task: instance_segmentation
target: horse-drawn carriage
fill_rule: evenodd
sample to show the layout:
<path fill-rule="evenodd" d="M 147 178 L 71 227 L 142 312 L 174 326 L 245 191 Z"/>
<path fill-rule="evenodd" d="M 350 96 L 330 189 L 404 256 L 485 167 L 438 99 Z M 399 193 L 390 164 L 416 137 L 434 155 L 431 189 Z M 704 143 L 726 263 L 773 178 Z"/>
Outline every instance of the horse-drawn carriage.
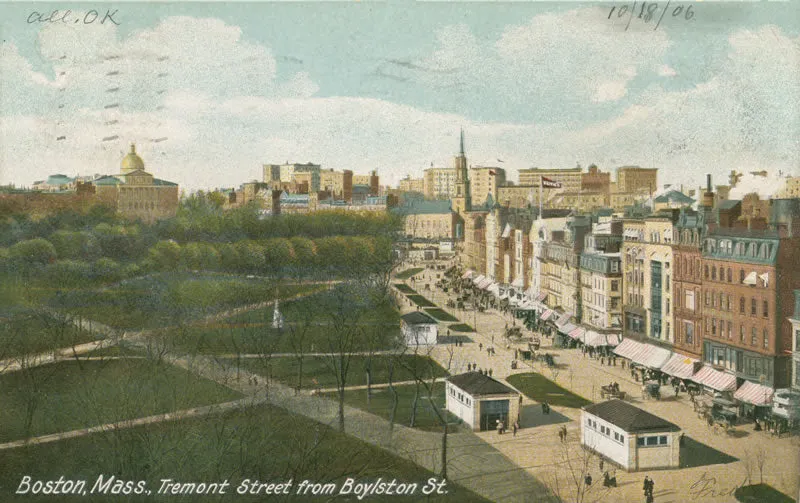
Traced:
<path fill-rule="evenodd" d="M 509 339 L 520 339 L 522 336 L 522 331 L 520 327 L 515 326 L 513 327 L 507 328 L 505 332 L 505 337 Z"/>
<path fill-rule="evenodd" d="M 661 396 L 660 391 L 660 382 L 653 380 L 646 382 L 643 386 L 643 398 L 646 399 L 650 398 L 660 400 Z"/>
<path fill-rule="evenodd" d="M 624 400 L 627 394 L 623 391 L 620 391 L 619 386 L 614 384 L 610 384 L 602 387 L 600 392 L 602 400 L 607 398 L 612 399 L 620 399 Z"/>

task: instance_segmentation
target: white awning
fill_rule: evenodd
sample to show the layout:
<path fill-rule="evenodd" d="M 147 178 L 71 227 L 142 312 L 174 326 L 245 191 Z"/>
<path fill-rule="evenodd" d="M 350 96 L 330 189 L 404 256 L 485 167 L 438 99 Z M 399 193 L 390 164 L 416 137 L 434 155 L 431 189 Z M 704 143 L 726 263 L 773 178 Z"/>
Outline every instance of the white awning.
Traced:
<path fill-rule="evenodd" d="M 468 279 L 472 277 L 474 275 L 475 271 L 471 269 L 467 271 L 462 275 L 461 279 Z"/>
<path fill-rule="evenodd" d="M 694 373 L 694 367 L 698 360 L 677 353 L 673 355 L 661 369 L 662 372 L 668 375 L 681 379 L 690 379 Z"/>
<path fill-rule="evenodd" d="M 556 330 L 561 333 L 567 335 L 577 328 L 577 326 L 571 323 L 567 323 L 562 326 L 561 326 Z"/>
<path fill-rule="evenodd" d="M 477 285 L 479 283 L 484 279 L 485 279 L 485 276 L 483 275 L 479 275 L 473 278 L 472 279 L 473 283 Z"/>
<path fill-rule="evenodd" d="M 493 282 L 488 286 L 487 291 L 495 295 L 499 295 L 499 286 L 497 283 Z"/>
<path fill-rule="evenodd" d="M 520 289 L 523 288 L 524 284 L 524 282 L 523 278 L 516 278 L 511 284 L 512 287 Z"/>
<path fill-rule="evenodd" d="M 718 371 L 709 366 L 706 365 L 690 378 L 691 380 L 699 384 L 721 392 L 724 391 L 732 391 L 736 389 L 736 378 L 734 375 Z"/>
<path fill-rule="evenodd" d="M 748 285 L 753 285 L 753 286 L 757 284 L 757 275 L 756 271 L 752 271 L 743 279 L 743 284 Z"/>
<path fill-rule="evenodd" d="M 771 404 L 774 391 L 773 389 L 765 386 L 748 381 L 745 381 L 739 389 L 734 393 L 734 399 L 757 406 L 765 406 Z"/>
<path fill-rule="evenodd" d="M 670 351 L 653 345 L 640 343 L 630 339 L 625 339 L 615 348 L 614 352 L 618 355 L 629 359 L 635 363 L 653 369 L 659 369 L 666 363 L 670 356 Z"/>
<path fill-rule="evenodd" d="M 511 225 L 507 223 L 502 233 L 501 238 L 508 238 L 510 235 L 512 229 Z"/>

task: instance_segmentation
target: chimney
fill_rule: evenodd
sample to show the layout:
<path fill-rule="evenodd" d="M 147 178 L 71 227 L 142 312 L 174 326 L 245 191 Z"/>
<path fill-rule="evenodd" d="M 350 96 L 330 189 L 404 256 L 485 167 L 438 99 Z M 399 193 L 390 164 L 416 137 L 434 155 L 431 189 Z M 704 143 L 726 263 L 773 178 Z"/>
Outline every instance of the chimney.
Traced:
<path fill-rule="evenodd" d="M 712 208 L 714 205 L 714 194 L 712 191 L 712 181 L 711 174 L 707 174 L 707 184 L 706 191 L 703 195 L 702 205 L 707 208 Z"/>

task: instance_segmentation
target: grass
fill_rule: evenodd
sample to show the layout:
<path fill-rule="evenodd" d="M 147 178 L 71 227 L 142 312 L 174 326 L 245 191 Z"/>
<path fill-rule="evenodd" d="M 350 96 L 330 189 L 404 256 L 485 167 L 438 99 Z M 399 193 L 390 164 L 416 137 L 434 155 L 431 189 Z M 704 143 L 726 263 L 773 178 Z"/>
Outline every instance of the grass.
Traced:
<path fill-rule="evenodd" d="M 345 403 L 349 405 L 374 414 L 388 420 L 390 419 L 393 400 L 389 388 L 372 389 L 372 394 L 369 398 L 366 390 L 353 390 L 345 392 Z M 427 397 L 425 388 L 420 385 L 414 428 L 427 431 L 441 431 L 442 426 Z M 402 385 L 395 387 L 397 394 L 397 409 L 395 415 L 395 424 L 410 426 L 414 399 L 416 392 L 416 385 Z M 434 386 L 434 402 L 446 415 L 449 424 L 459 423 L 461 419 L 445 410 L 445 387 L 443 382 L 437 382 Z M 325 393 L 325 397 L 336 398 L 336 393 Z"/>
<path fill-rule="evenodd" d="M 183 321 L 200 318 L 232 307 L 273 300 L 277 291 L 279 298 L 326 288 L 320 285 L 282 284 L 266 282 L 261 279 L 232 276 L 208 276 L 202 275 L 168 274 L 138 279 L 109 288 L 72 290 L 51 301 L 52 306 L 67 312 L 119 329 L 134 329 L 153 328 L 179 324 Z"/>
<path fill-rule="evenodd" d="M 399 273 L 395 276 L 397 279 L 404 280 L 408 279 L 417 274 L 425 270 L 424 268 L 409 268 Z"/>
<path fill-rule="evenodd" d="M 304 479 L 322 483 L 332 482 L 339 483 L 348 475 L 364 482 L 382 477 L 384 481 L 396 478 L 400 482 L 419 482 L 421 487 L 434 474 L 383 449 L 355 439 L 317 422 L 270 405 L 262 405 L 216 415 L 104 433 L 5 451 L 0 458 L 0 499 L 7 503 L 38 501 L 34 495 L 15 496 L 14 492 L 24 474 L 36 479 L 54 480 L 63 475 L 70 479 L 86 479 L 89 489 L 100 474 L 114 475 L 123 480 L 145 480 L 153 495 L 142 498 L 91 494 L 79 498 L 39 497 L 44 501 L 83 501 L 91 503 L 113 501 L 236 501 L 251 502 L 275 499 L 279 501 L 316 501 L 330 498 L 237 495 L 234 489 L 245 479 L 278 482 L 294 480 L 294 488 Z M 180 481 L 216 482 L 229 481 L 228 497 L 157 495 L 162 477 Z M 427 498 L 421 495 L 390 498 L 400 502 L 414 501 L 488 503 L 485 499 L 448 480 L 449 494 Z"/>
<path fill-rule="evenodd" d="M 417 355 L 405 355 L 399 356 L 377 355 L 372 357 L 372 384 L 387 383 L 390 363 L 394 364 L 393 375 L 393 382 L 413 380 L 415 373 L 426 378 L 448 376 L 448 372 L 437 363 L 429 358 Z M 263 359 L 240 359 L 241 368 L 266 376 L 271 372 L 272 378 L 291 386 L 297 386 L 299 362 L 295 357 L 271 358 L 268 363 Z M 332 361 L 323 357 L 306 356 L 303 360 L 303 388 L 336 388 L 336 378 L 330 366 Z M 367 356 L 354 355 L 349 358 L 349 369 L 346 382 L 346 386 L 359 386 L 367 384 L 366 373 Z M 226 360 L 232 366 L 236 365 L 235 359 Z"/>
<path fill-rule="evenodd" d="M 452 324 L 448 326 L 449 329 L 456 332 L 475 332 L 474 328 L 467 324 L 463 323 L 459 323 L 457 324 Z"/>
<path fill-rule="evenodd" d="M 734 495 L 737 501 L 744 503 L 791 503 L 796 500 L 780 492 L 768 485 L 763 483 L 752 485 L 744 486 L 735 490 Z"/>
<path fill-rule="evenodd" d="M 413 289 L 407 285 L 403 283 L 395 283 L 394 286 L 396 289 L 405 294 L 416 294 L 417 292 Z"/>
<path fill-rule="evenodd" d="M 425 311 L 439 321 L 446 322 L 457 322 L 458 320 L 457 318 L 440 308 L 426 308 Z"/>
<path fill-rule="evenodd" d="M 67 361 L 0 375 L 0 435 L 1 442 L 25 438 L 27 432 L 34 436 L 80 428 L 171 411 L 233 400 L 242 396 L 218 384 L 167 364 L 158 364 L 149 360 L 137 360 Z M 34 412 L 28 428 L 25 419 L 30 411 Z"/>
<path fill-rule="evenodd" d="M 60 320 L 46 313 L 39 311 L 24 310 L 17 312 L 8 318 L 0 318 L 0 359 L 15 357 L 21 355 L 41 353 L 47 352 L 57 348 L 63 348 L 96 340 L 95 336 L 88 331 L 79 329 L 68 320 Z"/>
<path fill-rule="evenodd" d="M 546 402 L 550 405 L 578 408 L 591 404 L 592 402 L 563 388 L 552 381 L 537 373 L 523 373 L 509 376 L 507 380 L 510 384 L 519 390 L 527 397 L 538 402 Z"/>
<path fill-rule="evenodd" d="M 417 305 L 421 307 L 437 307 L 434 303 L 429 300 L 421 295 L 415 294 L 417 295 L 407 295 L 407 298 L 413 302 Z"/>
<path fill-rule="evenodd" d="M 104 347 L 79 355 L 82 357 L 110 357 L 133 356 L 138 356 L 140 357 L 146 354 L 141 350 L 136 349 L 127 345 L 123 342 L 122 344 Z"/>

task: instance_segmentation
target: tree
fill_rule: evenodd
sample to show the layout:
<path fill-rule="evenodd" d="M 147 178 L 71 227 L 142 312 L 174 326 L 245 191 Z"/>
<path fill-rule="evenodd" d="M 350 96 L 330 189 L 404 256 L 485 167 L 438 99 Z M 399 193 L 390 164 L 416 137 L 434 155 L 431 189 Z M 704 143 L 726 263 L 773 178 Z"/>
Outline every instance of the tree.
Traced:
<path fill-rule="evenodd" d="M 181 255 L 181 246 L 176 242 L 171 240 L 169 241 L 160 241 L 158 242 L 148 250 L 148 256 L 159 269 L 166 270 L 173 270 L 179 266 Z"/>
<path fill-rule="evenodd" d="M 19 242 L 10 247 L 9 252 L 10 258 L 23 266 L 38 265 L 44 265 L 55 261 L 57 254 L 54 246 L 47 240 L 39 238 Z"/>
<path fill-rule="evenodd" d="M 548 487 L 559 502 L 570 503 L 587 503 L 600 501 L 608 495 L 608 488 L 603 489 L 601 474 L 590 485 L 586 485 L 586 477 L 592 473 L 590 467 L 596 463 L 597 458 L 591 446 L 573 445 L 565 442 L 560 444 L 552 465 L 553 469 Z"/>

